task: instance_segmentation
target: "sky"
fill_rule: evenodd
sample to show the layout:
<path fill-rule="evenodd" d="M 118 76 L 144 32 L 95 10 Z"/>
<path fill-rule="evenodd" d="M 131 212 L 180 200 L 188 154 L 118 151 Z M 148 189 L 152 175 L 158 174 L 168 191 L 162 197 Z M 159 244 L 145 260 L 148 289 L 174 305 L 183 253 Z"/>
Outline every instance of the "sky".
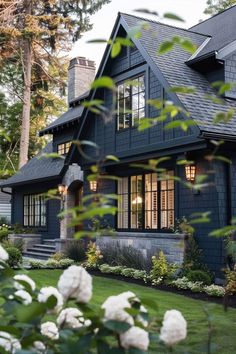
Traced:
<path fill-rule="evenodd" d="M 113 27 L 118 13 L 119 11 L 149 18 L 181 27 L 188 28 L 207 17 L 203 13 L 206 6 L 206 0 L 129 0 L 113 0 L 108 4 L 104 5 L 98 12 L 91 17 L 91 22 L 93 25 L 93 29 L 85 34 L 80 40 L 76 42 L 70 54 L 71 58 L 78 56 L 83 56 L 96 62 L 96 66 L 98 67 L 102 57 L 105 48 L 105 44 L 95 44 L 87 43 L 87 41 L 97 39 L 109 39 Z M 144 8 L 152 11 L 156 11 L 160 17 L 167 12 L 171 12 L 178 15 L 184 19 L 184 23 L 180 22 L 163 20 L 154 16 L 149 16 L 133 11 L 135 10 Z"/>

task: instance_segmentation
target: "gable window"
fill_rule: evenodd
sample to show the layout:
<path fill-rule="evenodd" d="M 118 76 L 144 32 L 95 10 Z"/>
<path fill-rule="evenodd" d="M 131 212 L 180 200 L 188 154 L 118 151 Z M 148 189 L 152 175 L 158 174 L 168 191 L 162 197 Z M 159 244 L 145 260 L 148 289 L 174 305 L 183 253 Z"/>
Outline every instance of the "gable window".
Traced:
<path fill-rule="evenodd" d="M 35 227 L 45 227 L 46 225 L 46 200 L 44 196 L 37 194 L 33 195 L 25 195 L 24 198 L 24 226 Z"/>
<path fill-rule="evenodd" d="M 162 179 L 155 173 L 125 177 L 118 181 L 118 218 L 117 223 L 118 229 L 151 229 L 156 230 L 167 229 L 174 225 L 174 180 L 170 177 L 173 176 L 173 171 L 168 171 L 169 178 Z"/>
<path fill-rule="evenodd" d="M 133 126 L 138 125 L 139 120 L 145 116 L 145 88 L 144 75 L 142 75 L 130 80 L 133 82 L 125 82 L 117 85 L 117 130 L 121 130 Z"/>
<path fill-rule="evenodd" d="M 57 145 L 57 153 L 60 155 L 66 155 L 68 153 L 72 143 L 71 141 L 68 141 Z"/>

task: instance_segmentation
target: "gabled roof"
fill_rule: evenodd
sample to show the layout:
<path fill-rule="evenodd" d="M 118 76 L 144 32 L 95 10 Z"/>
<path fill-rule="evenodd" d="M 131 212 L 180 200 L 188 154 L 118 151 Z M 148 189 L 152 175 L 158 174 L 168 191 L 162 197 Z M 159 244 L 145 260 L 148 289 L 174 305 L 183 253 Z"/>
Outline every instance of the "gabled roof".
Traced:
<path fill-rule="evenodd" d="M 211 38 L 206 45 L 202 49 L 195 58 L 200 58 L 208 55 L 213 54 L 231 43 L 236 40 L 236 5 L 235 5 L 212 17 L 208 19 L 197 24 L 190 28 L 191 31 L 195 31 L 206 35 L 211 36 Z"/>
<path fill-rule="evenodd" d="M 139 17 L 123 13 L 119 13 L 117 20 L 112 32 L 111 38 L 115 37 L 120 25 L 128 32 L 133 28 L 138 26 L 144 22 L 149 24 L 148 28 L 143 28 L 141 38 L 132 38 L 133 42 L 140 52 L 166 90 L 174 86 L 194 87 L 196 91 L 194 94 L 180 95 L 182 94 L 169 93 L 170 98 L 177 104 L 185 108 L 189 113 L 191 117 L 195 121 L 198 128 L 196 131 L 199 136 L 201 133 L 228 138 L 236 138 L 236 116 L 228 124 L 222 123 L 215 124 L 213 120 L 216 113 L 221 112 L 226 112 L 232 108 L 236 109 L 235 101 L 223 99 L 224 104 L 215 103 L 207 98 L 206 95 L 212 96 L 214 99 L 218 98 L 215 91 L 211 86 L 209 82 L 204 75 L 193 69 L 186 64 L 191 55 L 181 48 L 176 46 L 170 52 L 158 56 L 157 51 L 162 42 L 177 36 L 191 40 L 199 48 L 209 37 L 208 35 L 199 33 L 194 31 L 176 27 Z M 103 75 L 104 70 L 111 51 L 109 44 L 106 49 L 96 77 L 97 78 Z M 79 131 L 79 136 L 83 128 L 83 125 L 87 115 L 85 111 Z M 95 92 L 91 92 L 89 99 L 94 98 Z"/>
<path fill-rule="evenodd" d="M 84 109 L 85 108 L 79 104 L 87 98 L 89 94 L 89 90 L 82 95 L 81 95 L 75 99 L 73 100 L 75 101 L 70 102 L 70 106 L 68 110 L 64 113 L 57 119 L 50 124 L 39 132 L 39 135 L 42 136 L 46 134 L 52 134 L 53 132 L 54 131 L 60 127 L 70 124 L 79 119 L 82 115 Z"/>
<path fill-rule="evenodd" d="M 31 183 L 40 181 L 46 179 L 54 179 L 59 177 L 63 170 L 64 164 L 64 158 L 40 157 L 44 154 L 48 154 L 53 152 L 53 146 L 51 141 L 39 154 L 30 160 L 14 175 L 6 180 L 0 182 L 0 187 L 13 187 L 17 185 Z"/>

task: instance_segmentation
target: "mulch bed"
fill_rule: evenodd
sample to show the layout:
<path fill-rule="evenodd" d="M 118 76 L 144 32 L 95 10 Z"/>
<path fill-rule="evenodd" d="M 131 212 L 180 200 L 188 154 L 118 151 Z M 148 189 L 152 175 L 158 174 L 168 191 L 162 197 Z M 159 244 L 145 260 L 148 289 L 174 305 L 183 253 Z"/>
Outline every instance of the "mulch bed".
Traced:
<path fill-rule="evenodd" d="M 140 279 L 135 279 L 121 276 L 121 275 L 110 274 L 102 273 L 98 270 L 89 270 L 89 273 L 92 275 L 119 280 L 124 281 L 130 283 L 137 284 L 142 286 L 151 288 L 156 289 L 162 291 L 168 292 L 181 295 L 195 299 L 213 303 L 220 304 L 225 306 L 225 308 L 230 307 L 236 308 L 236 295 L 231 296 L 223 298 L 222 297 L 210 296 L 208 294 L 204 293 L 195 293 L 189 290 L 180 289 L 173 287 L 165 285 L 160 285 L 154 286 L 150 284 L 146 284 Z"/>

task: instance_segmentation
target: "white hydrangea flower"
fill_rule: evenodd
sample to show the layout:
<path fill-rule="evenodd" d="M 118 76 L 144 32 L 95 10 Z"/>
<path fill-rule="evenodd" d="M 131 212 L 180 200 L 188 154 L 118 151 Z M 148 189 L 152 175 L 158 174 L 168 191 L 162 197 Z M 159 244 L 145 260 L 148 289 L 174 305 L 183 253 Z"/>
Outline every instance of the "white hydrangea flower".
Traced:
<path fill-rule="evenodd" d="M 38 354 L 42 354 L 46 351 L 46 347 L 43 342 L 40 341 L 36 341 L 32 344 L 34 345 L 33 349 L 35 349 Z"/>
<path fill-rule="evenodd" d="M 125 310 L 125 308 L 131 308 L 131 305 L 126 296 L 123 293 L 116 296 L 112 296 L 108 297 L 104 303 L 102 304 L 101 308 L 105 310 L 104 317 L 105 320 L 115 320 L 117 321 L 129 323 L 130 325 L 134 325 L 134 321 L 131 315 L 128 314 Z"/>
<path fill-rule="evenodd" d="M 148 321 L 143 318 L 141 314 L 140 313 L 137 317 L 137 320 L 145 327 L 149 326 L 148 325 Z M 142 313 L 146 313 L 148 312 L 146 308 L 142 305 L 140 307 L 140 312 Z"/>
<path fill-rule="evenodd" d="M 9 256 L 5 249 L 0 245 L 0 261 L 7 261 L 9 258 Z"/>
<path fill-rule="evenodd" d="M 2 331 L 0 331 L 0 347 L 4 348 L 5 351 L 10 353 L 13 354 L 18 350 L 21 350 L 21 345 L 19 341 L 11 335 L 9 333 Z"/>
<path fill-rule="evenodd" d="M 42 335 L 47 337 L 53 340 L 57 340 L 59 337 L 59 332 L 57 326 L 56 327 L 55 323 L 48 321 L 49 322 L 42 323 L 41 326 L 41 333 Z"/>
<path fill-rule="evenodd" d="M 63 305 L 63 300 L 62 296 L 59 292 L 55 287 L 50 286 L 48 287 L 42 287 L 38 295 L 38 301 L 41 303 L 46 303 L 48 299 L 52 296 L 53 296 L 57 299 L 57 303 L 53 311 L 56 312 L 60 311 Z"/>
<path fill-rule="evenodd" d="M 138 300 L 138 299 L 134 293 L 130 291 L 125 291 L 127 292 L 124 292 L 118 295 L 128 300 L 135 299 L 133 300 Z"/>
<path fill-rule="evenodd" d="M 34 291 L 36 287 L 36 285 L 34 281 L 28 276 L 23 274 L 18 274 L 13 277 L 14 281 L 15 279 L 14 286 L 17 290 L 20 290 L 24 289 L 24 285 L 19 281 L 22 281 L 26 283 L 30 286 L 32 291 Z"/>
<path fill-rule="evenodd" d="M 63 310 L 62 310 L 59 315 L 57 319 L 57 323 L 59 327 L 64 326 L 71 328 L 79 328 L 83 326 L 84 324 L 84 318 L 82 312 L 76 308 L 67 308 Z"/>
<path fill-rule="evenodd" d="M 125 292 L 124 292 L 119 295 L 121 297 L 128 300 L 129 301 L 133 300 L 136 301 L 140 302 L 139 298 L 133 292 L 129 291 Z M 147 327 L 148 325 L 148 321 L 144 320 L 142 316 L 138 314 L 137 319 L 144 327 Z M 140 312 L 147 313 L 147 309 L 142 305 L 140 307 Z"/>
<path fill-rule="evenodd" d="M 147 351 L 148 350 L 149 342 L 149 337 L 148 332 L 143 329 L 139 327 L 133 326 L 135 327 L 132 327 L 127 331 L 121 334 L 120 335 L 120 342 L 122 347 L 126 349 L 132 348 L 136 348 L 143 351 Z"/>
<path fill-rule="evenodd" d="M 187 334 L 187 323 L 180 311 L 176 310 L 170 310 L 165 313 L 164 317 L 160 334 L 160 339 L 168 346 L 172 346 L 176 344 L 180 341 L 186 338 Z"/>
<path fill-rule="evenodd" d="M 22 301 L 24 305 L 28 305 L 32 303 L 32 297 L 27 291 L 23 290 L 18 290 L 13 294 L 16 296 L 22 299 Z"/>
<path fill-rule="evenodd" d="M 70 298 L 76 299 L 77 302 L 85 303 L 89 302 L 92 296 L 92 277 L 88 273 L 83 267 L 73 265 L 66 269 L 60 277 L 58 284 L 58 288 L 64 299 L 66 300 Z"/>

